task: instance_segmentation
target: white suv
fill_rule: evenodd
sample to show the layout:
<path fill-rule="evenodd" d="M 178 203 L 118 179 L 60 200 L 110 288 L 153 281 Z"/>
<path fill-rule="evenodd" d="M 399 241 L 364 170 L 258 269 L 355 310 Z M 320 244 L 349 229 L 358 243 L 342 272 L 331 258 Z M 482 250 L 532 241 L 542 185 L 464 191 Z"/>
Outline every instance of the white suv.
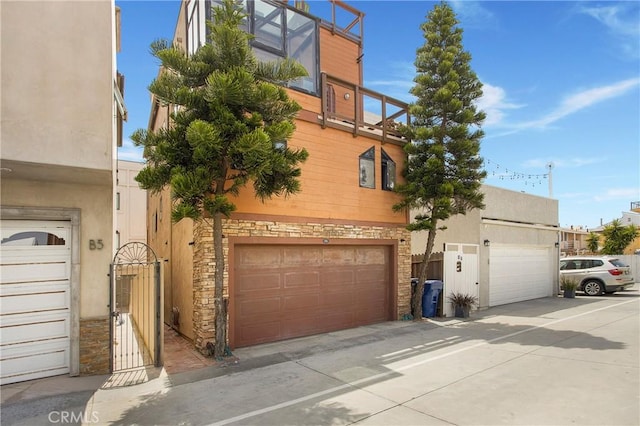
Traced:
<path fill-rule="evenodd" d="M 560 259 L 560 273 L 561 277 L 573 278 L 579 283 L 578 290 L 582 291 L 589 296 L 601 295 L 603 292 L 608 294 L 623 290 L 634 285 L 634 279 L 628 266 L 615 257 L 601 256 L 574 256 Z"/>

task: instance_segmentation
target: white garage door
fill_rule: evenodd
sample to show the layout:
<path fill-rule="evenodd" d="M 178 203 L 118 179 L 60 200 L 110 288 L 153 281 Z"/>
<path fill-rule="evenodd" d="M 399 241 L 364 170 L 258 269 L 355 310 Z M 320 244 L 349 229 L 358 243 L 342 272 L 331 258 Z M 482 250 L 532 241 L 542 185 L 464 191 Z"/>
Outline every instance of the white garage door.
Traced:
<path fill-rule="evenodd" d="M 31 221 L 5 220 L 1 223 L 0 258 L 0 383 L 4 384 L 68 373 L 70 362 L 70 276 L 71 254 L 71 227 L 69 222 L 59 221 Z"/>
<path fill-rule="evenodd" d="M 490 298 L 489 305 L 493 306 L 538 298 L 551 296 L 553 291 L 553 270 L 554 262 L 552 256 L 553 251 L 551 247 L 539 246 L 492 245 L 490 249 Z"/>

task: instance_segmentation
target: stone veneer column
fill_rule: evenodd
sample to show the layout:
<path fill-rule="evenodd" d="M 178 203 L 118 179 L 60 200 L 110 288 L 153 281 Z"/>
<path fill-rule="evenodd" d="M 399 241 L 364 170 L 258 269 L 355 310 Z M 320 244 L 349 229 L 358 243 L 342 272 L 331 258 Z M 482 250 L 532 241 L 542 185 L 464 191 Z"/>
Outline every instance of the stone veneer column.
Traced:
<path fill-rule="evenodd" d="M 211 219 L 194 223 L 193 273 L 193 323 L 194 345 L 203 354 L 207 353 L 206 344 L 214 341 L 215 335 L 214 310 L 214 289 L 215 265 L 213 247 L 213 231 Z"/>
<path fill-rule="evenodd" d="M 80 375 L 86 375 L 108 374 L 110 372 L 109 359 L 110 350 L 109 325 L 110 317 L 104 318 L 80 319 L 80 342 L 79 346 L 80 356 Z"/>

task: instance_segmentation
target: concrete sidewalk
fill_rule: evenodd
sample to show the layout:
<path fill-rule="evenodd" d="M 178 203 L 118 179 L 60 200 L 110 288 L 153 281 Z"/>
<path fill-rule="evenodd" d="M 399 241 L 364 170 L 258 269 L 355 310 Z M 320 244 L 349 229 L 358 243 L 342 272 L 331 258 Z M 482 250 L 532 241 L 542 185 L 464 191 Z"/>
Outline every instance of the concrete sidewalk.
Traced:
<path fill-rule="evenodd" d="M 115 424 L 419 424 L 637 424 L 640 417 L 638 290 L 603 297 L 549 298 L 512 304 L 472 313 L 470 320 L 431 319 L 420 322 L 392 322 L 236 350 L 236 361 L 170 376 L 158 369 L 149 370 L 143 384 L 119 388 L 112 377 L 60 377 L 2 386 L 2 424 L 55 424 L 62 412 L 82 414 L 84 423 Z"/>

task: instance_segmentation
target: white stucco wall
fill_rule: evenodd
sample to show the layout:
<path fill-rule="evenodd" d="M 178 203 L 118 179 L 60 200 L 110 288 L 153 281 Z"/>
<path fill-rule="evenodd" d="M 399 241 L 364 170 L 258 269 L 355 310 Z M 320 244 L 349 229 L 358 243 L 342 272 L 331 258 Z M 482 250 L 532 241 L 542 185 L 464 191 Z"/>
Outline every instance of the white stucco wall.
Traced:
<path fill-rule="evenodd" d="M 0 125 L 1 155 L 3 169 L 1 181 L 2 205 L 27 210 L 31 208 L 58 209 L 78 209 L 80 217 L 80 318 L 108 317 L 109 265 L 113 257 L 114 213 L 113 202 L 116 149 L 114 114 L 115 110 L 113 86 L 115 74 L 114 33 L 114 0 L 76 1 L 41 0 L 37 1 L 3 1 L 0 10 L 0 51 L 2 68 L 1 79 Z M 102 240 L 101 248 L 90 249 L 90 240 Z"/>
<path fill-rule="evenodd" d="M 116 192 L 119 199 L 119 206 L 116 206 L 116 211 L 117 223 L 116 228 L 119 234 L 120 246 L 130 242 L 141 242 L 146 243 L 147 239 L 147 225 L 146 221 L 147 211 L 147 195 L 145 190 L 141 189 L 135 178 L 145 164 L 131 161 L 118 160 L 118 178 Z"/>
<path fill-rule="evenodd" d="M 42 163 L 112 171 L 113 151 L 112 146 L 113 102 L 113 68 L 112 41 L 113 5 L 111 0 L 91 1 L 3 1 L 1 8 L 1 61 L 2 65 L 1 120 L 2 159 L 30 163 Z"/>
<path fill-rule="evenodd" d="M 514 226 L 520 225 L 538 225 L 542 228 L 552 226 L 558 226 L 558 201 L 553 199 L 490 186 L 484 184 L 481 189 L 485 196 L 484 200 L 485 209 L 468 211 L 466 215 L 457 215 L 440 224 L 446 226 L 446 230 L 437 232 L 433 252 L 442 251 L 443 243 L 448 242 L 465 243 L 482 245 L 485 239 L 497 242 L 519 244 L 536 244 L 536 242 L 546 242 L 548 236 L 543 238 L 531 229 L 523 232 L 524 226 L 517 227 L 510 230 L 503 226 L 489 225 L 482 222 L 490 220 L 509 222 Z M 421 254 L 425 252 L 427 237 L 427 231 L 412 232 L 412 254 Z M 411 220 L 415 217 L 418 211 L 411 211 Z M 552 244 L 557 240 L 553 239 Z"/>

